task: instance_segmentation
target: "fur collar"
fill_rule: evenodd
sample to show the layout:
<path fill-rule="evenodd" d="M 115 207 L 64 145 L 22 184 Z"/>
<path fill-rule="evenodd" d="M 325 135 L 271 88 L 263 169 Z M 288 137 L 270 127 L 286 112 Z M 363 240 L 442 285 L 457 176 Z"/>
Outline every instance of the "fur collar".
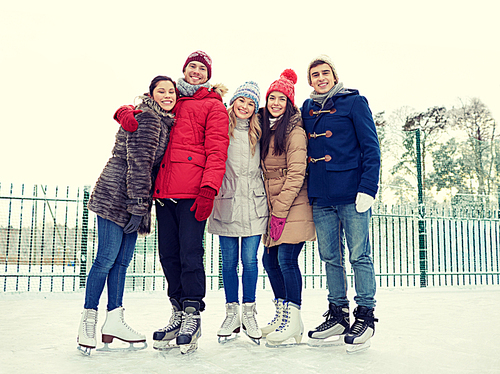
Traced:
<path fill-rule="evenodd" d="M 223 97 L 227 94 L 228 90 L 226 86 L 224 84 L 218 83 L 211 87 L 211 90 L 215 91 L 217 93 L 222 97 Z"/>

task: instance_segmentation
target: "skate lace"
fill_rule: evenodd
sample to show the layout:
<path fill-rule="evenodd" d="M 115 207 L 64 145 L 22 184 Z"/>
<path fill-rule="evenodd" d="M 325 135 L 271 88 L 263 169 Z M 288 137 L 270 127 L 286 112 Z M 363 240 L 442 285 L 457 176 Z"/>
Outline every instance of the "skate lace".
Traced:
<path fill-rule="evenodd" d="M 88 311 L 86 315 L 83 322 L 84 327 L 83 328 L 85 335 L 90 338 L 95 338 L 96 334 L 97 316 L 97 312 Z"/>
<path fill-rule="evenodd" d="M 365 321 L 360 319 L 356 319 L 351 329 L 351 334 L 354 335 L 358 335 L 362 333 L 366 328 Z"/>
<path fill-rule="evenodd" d="M 171 316 L 168 325 L 163 329 L 166 330 L 166 331 L 174 329 L 180 326 L 182 322 L 182 312 L 180 311 L 176 311 L 174 310 Z"/>
<path fill-rule="evenodd" d="M 123 315 L 120 316 L 122 324 L 129 330 L 136 335 L 141 335 L 141 334 L 132 328 L 125 322 L 124 317 Z"/>
<path fill-rule="evenodd" d="M 344 317 L 345 316 L 339 315 L 338 315 L 331 310 L 329 309 L 322 316 L 326 318 L 324 322 L 323 322 L 318 326 L 316 328 L 317 331 L 322 331 L 326 330 L 330 328 L 334 325 L 341 322 Z"/>
<path fill-rule="evenodd" d="M 222 325 L 222 328 L 226 329 L 230 327 L 232 327 L 231 326 L 233 322 L 236 317 L 236 313 L 228 313 Z"/>
<path fill-rule="evenodd" d="M 196 329 L 198 325 L 197 319 L 198 320 L 200 315 L 196 315 L 188 313 L 183 312 L 183 320 L 180 328 L 179 335 L 192 335 L 193 333 Z"/>
<path fill-rule="evenodd" d="M 279 306 L 277 303 L 276 305 L 276 312 L 274 318 L 268 324 L 268 325 L 272 325 L 278 320 L 281 318 L 282 310 L 282 306 Z"/>
<path fill-rule="evenodd" d="M 258 325 L 255 316 L 256 313 L 257 315 L 257 311 L 252 308 L 244 313 L 244 317 L 245 327 L 250 330 L 256 330 L 258 329 Z"/>
<path fill-rule="evenodd" d="M 280 326 L 279 325 L 278 330 L 282 330 L 288 323 L 289 313 L 287 312 L 289 312 L 288 308 L 284 308 L 282 312 L 282 318 Z"/>

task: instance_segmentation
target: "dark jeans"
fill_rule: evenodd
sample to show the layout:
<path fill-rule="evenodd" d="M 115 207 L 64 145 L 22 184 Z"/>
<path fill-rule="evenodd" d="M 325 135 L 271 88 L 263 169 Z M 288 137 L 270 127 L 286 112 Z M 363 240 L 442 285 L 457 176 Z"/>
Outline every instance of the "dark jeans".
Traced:
<path fill-rule="evenodd" d="M 203 301 L 206 291 L 205 273 L 203 261 L 204 250 L 203 243 L 203 238 L 206 222 L 196 220 L 195 213 L 190 211 L 195 199 L 178 199 L 176 203 L 169 199 L 162 199 L 163 206 L 157 203 L 155 204 L 158 227 L 159 256 L 163 271 L 168 283 L 167 295 L 182 304 L 184 300 L 200 301 L 200 310 L 206 309 Z"/>
<path fill-rule="evenodd" d="M 296 244 L 282 244 L 278 246 L 264 248 L 263 265 L 267 273 L 276 299 L 280 298 L 300 306 L 301 304 L 302 278 L 298 263 L 298 257 L 303 247 L 304 242 Z"/>

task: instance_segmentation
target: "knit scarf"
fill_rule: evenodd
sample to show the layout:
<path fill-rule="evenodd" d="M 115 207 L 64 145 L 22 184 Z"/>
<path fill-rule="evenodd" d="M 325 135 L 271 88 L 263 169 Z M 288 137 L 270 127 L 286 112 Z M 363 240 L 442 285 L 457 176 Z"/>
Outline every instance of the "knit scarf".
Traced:
<path fill-rule="evenodd" d="M 236 118 L 236 124 L 235 128 L 242 130 L 248 129 L 249 125 L 249 119 L 241 119 L 237 117 Z"/>
<path fill-rule="evenodd" d="M 314 91 L 310 94 L 310 98 L 315 102 L 321 105 L 322 109 L 326 100 L 338 93 L 343 89 L 343 83 L 339 82 L 329 91 L 328 92 L 323 94 L 319 94 Z"/>
<path fill-rule="evenodd" d="M 209 89 L 211 87 L 210 83 L 207 82 L 203 84 L 199 85 L 192 85 L 186 82 L 184 78 L 179 78 L 177 82 L 177 88 L 182 96 L 186 96 L 190 97 L 194 95 L 200 87 L 205 87 Z"/>
<path fill-rule="evenodd" d="M 272 127 L 281 119 L 283 115 L 278 116 L 280 117 L 274 117 L 270 116 L 269 120 L 270 124 L 270 128 L 274 128 Z"/>

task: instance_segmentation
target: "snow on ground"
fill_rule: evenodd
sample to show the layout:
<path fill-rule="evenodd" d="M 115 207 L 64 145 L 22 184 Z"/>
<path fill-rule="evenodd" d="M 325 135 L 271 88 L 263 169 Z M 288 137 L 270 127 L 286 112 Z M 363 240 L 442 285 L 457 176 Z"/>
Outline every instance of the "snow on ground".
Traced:
<path fill-rule="evenodd" d="M 360 372 L 379 373 L 500 373 L 500 325 L 498 321 L 500 301 L 500 286 L 413 289 L 378 289 L 376 315 L 379 319 L 371 348 L 365 352 L 348 355 L 343 347 L 314 348 L 304 345 L 287 348 L 268 348 L 263 344 L 256 346 L 243 334 L 237 339 L 221 346 L 217 341 L 216 332 L 224 317 L 224 291 L 211 291 L 206 295 L 207 310 L 202 313 L 202 335 L 197 352 L 187 356 L 181 355 L 178 349 L 165 353 L 152 350 L 152 332 L 166 324 L 170 315 L 170 306 L 163 292 L 142 293 L 126 291 L 124 303 L 126 320 L 133 328 L 147 335 L 149 348 L 135 352 L 93 352 L 89 358 L 76 351 L 76 336 L 83 300 L 83 292 L 65 293 L 0 293 L 0 373 L 251 373 L 356 373 Z M 322 314 L 327 310 L 326 289 L 304 290 L 302 313 L 305 329 L 303 342 L 307 341 L 307 331 L 323 321 Z M 257 290 L 258 320 L 261 326 L 266 324 L 274 314 L 271 290 Z M 105 294 L 100 303 L 99 330 L 105 318 Z"/>

